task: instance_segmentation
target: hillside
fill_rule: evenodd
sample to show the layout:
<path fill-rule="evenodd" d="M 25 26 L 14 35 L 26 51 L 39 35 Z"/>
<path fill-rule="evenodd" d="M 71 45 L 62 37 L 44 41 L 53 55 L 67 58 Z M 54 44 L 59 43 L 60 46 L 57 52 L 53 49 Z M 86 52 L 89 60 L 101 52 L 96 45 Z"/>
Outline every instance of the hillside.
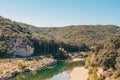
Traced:
<path fill-rule="evenodd" d="M 52 55 L 56 55 L 56 54 L 59 50 L 59 48 L 63 48 L 68 51 L 72 52 L 80 50 L 84 50 L 82 47 L 86 47 L 86 45 L 82 45 L 79 47 L 75 45 L 70 45 L 66 43 L 62 42 L 61 41 L 61 40 L 58 41 L 49 36 L 39 30 L 41 30 L 41 28 L 36 27 L 29 25 L 21 23 L 20 23 L 13 21 L 10 20 L 2 17 L 0 17 L 0 29 L 1 27 L 0 32 L 0 57 L 7 56 L 17 56 L 15 55 L 22 56 L 26 56 L 45 54 L 52 53 Z M 44 29 L 43 30 L 45 33 Z M 81 46 L 81 49 L 80 48 Z"/>
<path fill-rule="evenodd" d="M 41 34 L 45 33 L 44 34 L 53 38 L 56 40 L 61 41 L 68 43 L 79 44 L 77 43 L 82 43 L 89 44 L 93 42 L 97 43 L 100 42 L 111 39 L 112 38 L 119 37 L 120 33 L 120 28 L 118 26 L 112 25 L 78 25 L 76 26 L 68 26 L 60 28 L 45 28 L 47 29 L 40 28 L 40 34 L 43 33 Z"/>
<path fill-rule="evenodd" d="M 19 56 L 27 56 L 31 55 L 35 53 L 39 54 L 40 53 L 54 53 L 58 52 L 59 48 L 62 47 L 69 52 L 73 52 L 80 51 L 88 49 L 87 45 L 88 46 L 91 46 L 99 43 L 103 43 L 113 38 L 119 37 L 120 33 L 120 29 L 118 26 L 112 25 L 77 25 L 61 27 L 53 27 L 49 28 L 45 27 L 46 28 L 41 27 L 37 27 L 23 23 L 13 21 L 9 19 L 3 18 L 5 17 L 0 17 L 0 54 L 2 55 L 7 53 L 11 55 L 12 54 L 22 54 Z"/>
<path fill-rule="evenodd" d="M 38 35 L 38 34 L 43 36 L 48 37 L 57 41 L 62 41 L 66 43 L 70 43 L 74 44 L 83 43 L 89 44 L 93 42 L 95 42 L 95 44 L 97 40 L 97 44 L 99 42 L 111 39 L 112 38 L 114 38 L 119 37 L 120 33 L 120 30 L 119 26 L 111 25 L 76 25 L 61 27 L 59 27 L 55 28 L 57 27 L 43 28 L 39 27 L 29 26 L 25 24 L 24 25 L 24 29 L 25 28 L 30 31 L 34 34 Z M 21 25 L 22 25 L 24 24 L 21 23 Z M 23 26 L 20 26 L 22 27 L 23 27 Z"/>

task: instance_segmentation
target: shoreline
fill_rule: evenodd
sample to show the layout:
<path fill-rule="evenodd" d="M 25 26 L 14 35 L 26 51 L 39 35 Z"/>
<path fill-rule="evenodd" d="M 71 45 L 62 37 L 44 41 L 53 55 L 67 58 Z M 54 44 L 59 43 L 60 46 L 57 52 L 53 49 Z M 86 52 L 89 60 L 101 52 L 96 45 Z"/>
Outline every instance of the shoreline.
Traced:
<path fill-rule="evenodd" d="M 42 57 L 31 59 L 33 60 L 28 60 L 26 61 L 25 59 L 21 58 L 17 59 L 19 58 L 15 59 L 2 59 L 0 63 L 0 70 L 1 68 L 0 73 L 0 80 L 9 80 L 13 78 L 19 74 L 24 72 L 28 72 L 37 70 L 51 66 L 55 65 L 57 62 L 58 61 L 52 58 L 48 57 L 43 56 L 45 57 L 40 58 Z"/>
<path fill-rule="evenodd" d="M 41 57 L 39 56 L 35 57 L 30 57 L 33 59 L 30 59 L 26 60 L 25 58 L 21 58 L 9 59 L 1 59 L 0 62 L 1 60 L 0 64 L 0 68 L 4 70 L 2 75 L 0 72 L 0 80 L 9 80 L 24 72 L 29 72 L 42 69 L 45 68 L 55 65 L 57 62 L 57 60 L 47 56 L 48 57 L 44 56 Z M 70 63 L 73 62 L 83 61 L 86 59 L 82 58 L 76 58 L 69 60 L 65 60 Z M 5 64 L 7 66 L 5 67 Z M 6 68 L 7 68 L 8 69 L 4 69 Z M 1 69 L 0 71 L 1 73 Z M 1 65 L 2 64 L 4 65 Z"/>

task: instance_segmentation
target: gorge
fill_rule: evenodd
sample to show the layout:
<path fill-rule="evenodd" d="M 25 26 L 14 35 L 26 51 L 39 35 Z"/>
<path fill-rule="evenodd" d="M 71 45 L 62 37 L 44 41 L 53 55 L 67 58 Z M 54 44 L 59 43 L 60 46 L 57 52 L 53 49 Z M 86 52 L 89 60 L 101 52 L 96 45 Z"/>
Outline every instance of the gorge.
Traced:
<path fill-rule="evenodd" d="M 33 70 L 33 74 L 35 74 L 41 76 L 39 74 L 43 75 L 44 74 L 34 72 L 35 71 L 42 68 L 40 66 L 48 67 L 49 64 L 53 63 L 57 64 L 56 62 L 57 60 L 59 65 L 59 61 L 64 61 L 68 60 L 68 61 L 76 58 L 81 59 L 81 58 L 85 60 L 84 63 L 85 68 L 89 69 L 88 70 L 89 77 L 87 78 L 90 80 L 106 80 L 110 79 L 115 80 L 119 80 L 120 76 L 120 69 L 119 71 L 120 65 L 120 59 L 119 61 L 120 55 L 120 27 L 115 25 L 74 25 L 62 27 L 53 27 L 49 28 L 45 27 L 38 27 L 31 25 L 10 20 L 1 16 L 0 17 L 0 80 L 5 80 L 4 75 L 7 76 L 17 71 L 24 72 L 26 69 L 31 71 Z M 67 63 L 63 65 L 62 66 L 63 71 L 66 64 L 70 66 L 67 66 L 68 69 L 73 64 L 68 64 Z M 102 76 L 100 76 L 99 77 L 97 73 L 100 68 L 103 70 L 102 74 L 98 74 Z M 74 65 L 78 68 L 77 64 L 82 63 L 80 62 Z M 27 74 L 29 76 L 32 72 L 31 72 Z M 25 76 L 21 78 L 27 77 L 25 72 Z M 5 67 L 3 67 L 7 65 L 9 66 Z M 14 71 L 12 73 L 12 70 L 16 70 Z M 55 74 L 58 71 L 56 70 Z M 24 75 L 24 73 L 22 74 L 19 75 Z M 48 64 L 45 63 L 48 62 Z M 55 69 L 54 67 L 53 70 Z"/>

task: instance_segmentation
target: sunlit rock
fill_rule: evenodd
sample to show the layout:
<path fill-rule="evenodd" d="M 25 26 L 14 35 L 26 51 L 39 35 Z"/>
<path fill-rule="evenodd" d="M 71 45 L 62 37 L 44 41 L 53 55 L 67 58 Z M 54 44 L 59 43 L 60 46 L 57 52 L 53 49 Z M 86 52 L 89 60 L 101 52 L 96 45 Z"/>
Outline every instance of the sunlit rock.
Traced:
<path fill-rule="evenodd" d="M 20 38 L 11 38 L 9 44 L 8 53 L 15 55 L 24 56 L 31 56 L 34 52 L 34 48 L 31 46 L 29 41 L 26 40 L 28 39 Z"/>

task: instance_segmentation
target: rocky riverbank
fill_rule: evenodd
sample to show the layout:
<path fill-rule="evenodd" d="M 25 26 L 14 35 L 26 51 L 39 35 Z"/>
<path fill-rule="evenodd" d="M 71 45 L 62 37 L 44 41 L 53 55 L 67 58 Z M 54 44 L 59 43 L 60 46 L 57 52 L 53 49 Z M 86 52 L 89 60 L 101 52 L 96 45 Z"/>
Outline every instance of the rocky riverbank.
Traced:
<path fill-rule="evenodd" d="M 18 74 L 22 73 L 23 72 L 27 72 L 36 70 L 50 66 L 54 65 L 54 63 L 55 65 L 57 61 L 54 59 L 50 57 L 42 56 L 40 57 L 36 57 L 26 58 L 22 58 L 8 59 L 0 59 L 0 80 L 8 80 L 14 77 Z"/>

